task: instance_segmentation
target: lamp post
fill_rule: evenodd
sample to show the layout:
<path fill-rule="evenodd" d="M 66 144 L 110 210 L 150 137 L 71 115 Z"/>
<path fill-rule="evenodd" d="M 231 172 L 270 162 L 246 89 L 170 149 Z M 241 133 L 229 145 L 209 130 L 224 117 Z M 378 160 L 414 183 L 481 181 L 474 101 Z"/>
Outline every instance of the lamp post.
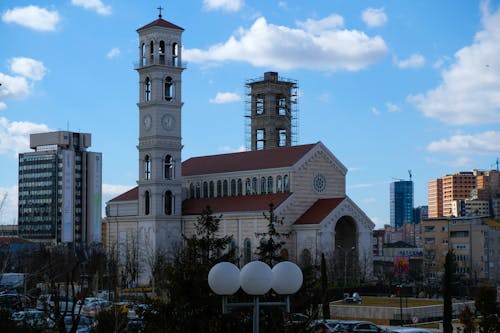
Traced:
<path fill-rule="evenodd" d="M 271 269 L 266 263 L 259 261 L 254 261 L 247 264 L 240 270 L 234 264 L 227 262 L 221 262 L 212 267 L 208 275 L 208 282 L 211 289 L 217 294 L 222 296 L 222 312 L 227 313 L 229 308 L 244 307 L 253 307 L 253 333 L 259 333 L 259 310 L 261 306 L 276 306 L 283 307 L 290 313 L 290 295 L 296 293 L 301 287 L 303 280 L 303 276 L 299 267 L 290 261 L 280 262 Z M 240 287 L 247 294 L 253 296 L 253 302 L 230 303 L 227 298 L 237 292 Z M 285 296 L 285 301 L 269 302 L 260 302 L 259 297 L 267 293 L 272 288 L 277 294 Z"/>
<path fill-rule="evenodd" d="M 348 251 L 347 251 L 342 247 L 339 245 L 337 245 L 337 248 L 343 252 L 344 256 L 344 288 L 347 284 L 347 258 L 348 254 L 349 254 L 356 249 L 355 248 L 354 246 Z"/>

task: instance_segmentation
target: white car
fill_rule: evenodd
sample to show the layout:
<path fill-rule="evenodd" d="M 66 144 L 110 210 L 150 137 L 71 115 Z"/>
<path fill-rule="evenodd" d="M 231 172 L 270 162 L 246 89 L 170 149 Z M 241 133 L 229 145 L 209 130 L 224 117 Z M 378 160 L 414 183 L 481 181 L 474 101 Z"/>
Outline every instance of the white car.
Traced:
<path fill-rule="evenodd" d="M 432 331 L 428 329 L 416 327 L 390 327 L 386 330 L 390 333 L 432 333 Z"/>

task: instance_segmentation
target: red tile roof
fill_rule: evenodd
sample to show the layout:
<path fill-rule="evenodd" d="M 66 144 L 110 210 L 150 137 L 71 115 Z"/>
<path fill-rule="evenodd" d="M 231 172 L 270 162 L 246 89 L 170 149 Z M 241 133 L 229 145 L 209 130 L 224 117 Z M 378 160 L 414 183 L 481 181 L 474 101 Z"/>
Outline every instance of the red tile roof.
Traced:
<path fill-rule="evenodd" d="M 129 201 L 138 200 L 138 188 L 137 186 L 128 191 L 123 193 L 120 195 L 110 200 L 109 202 L 122 201 Z"/>
<path fill-rule="evenodd" d="M 287 198 L 292 194 L 289 193 L 283 193 L 279 194 L 252 195 L 248 196 L 222 197 L 212 198 L 188 199 L 183 201 L 182 212 L 183 215 L 198 215 L 209 205 L 214 213 L 248 211 L 265 211 L 269 209 L 269 204 L 273 204 L 276 208 Z"/>
<path fill-rule="evenodd" d="M 190 158 L 182 163 L 182 172 L 183 176 L 187 176 L 241 171 L 288 167 L 293 165 L 317 144 L 309 144 L 304 145 L 252 151 L 197 157 Z"/>
<path fill-rule="evenodd" d="M 138 33 L 141 30 L 149 28 L 155 26 L 165 27 L 168 28 L 180 30 L 184 31 L 184 29 L 172 23 L 162 19 L 163 18 L 160 18 L 138 29 L 137 30 Z"/>
<path fill-rule="evenodd" d="M 318 224 L 332 211 L 346 198 L 344 196 L 339 198 L 318 199 L 315 203 L 293 224 L 297 225 L 314 224 Z"/>

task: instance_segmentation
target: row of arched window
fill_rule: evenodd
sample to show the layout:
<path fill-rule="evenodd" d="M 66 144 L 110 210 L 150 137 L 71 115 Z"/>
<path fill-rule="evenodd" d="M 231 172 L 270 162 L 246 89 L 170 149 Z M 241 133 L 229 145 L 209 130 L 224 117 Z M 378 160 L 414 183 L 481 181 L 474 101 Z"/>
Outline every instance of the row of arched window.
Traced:
<path fill-rule="evenodd" d="M 175 84 L 172 78 L 173 77 L 168 76 L 164 78 L 162 83 L 163 87 L 163 98 L 167 101 L 171 101 L 174 99 L 175 95 Z M 148 77 L 146 77 L 144 81 L 144 102 L 148 102 L 152 100 L 152 80 Z"/>
<path fill-rule="evenodd" d="M 174 174 L 174 161 L 172 156 L 167 154 L 163 160 L 163 178 L 166 179 L 172 179 Z M 149 155 L 145 155 L 144 160 L 144 180 L 150 180 L 151 178 L 151 162 L 152 164 L 151 158 Z"/>
<path fill-rule="evenodd" d="M 175 42 L 170 45 L 170 50 L 167 56 L 166 50 L 166 46 L 165 41 L 161 40 L 158 45 L 158 57 L 159 58 L 155 59 L 155 44 L 152 40 L 147 44 L 142 42 L 141 49 L 141 60 L 140 62 L 141 66 L 153 65 L 154 64 L 167 65 L 176 67 L 180 65 L 179 56 L 179 44 Z"/>
<path fill-rule="evenodd" d="M 174 197 L 171 191 L 167 190 L 164 194 L 163 199 L 163 213 L 166 215 L 172 215 L 174 212 L 174 202 L 175 204 Z M 151 213 L 151 195 L 149 191 L 145 191 L 144 194 L 144 215 L 150 215 Z"/>
<path fill-rule="evenodd" d="M 288 175 L 279 175 L 275 177 L 271 176 L 258 178 L 258 177 L 247 178 L 243 181 L 241 178 L 228 180 L 227 179 L 214 181 L 194 182 L 189 184 L 190 198 L 206 198 L 219 197 L 236 196 L 261 194 L 284 193 L 290 192 L 290 180 Z"/>

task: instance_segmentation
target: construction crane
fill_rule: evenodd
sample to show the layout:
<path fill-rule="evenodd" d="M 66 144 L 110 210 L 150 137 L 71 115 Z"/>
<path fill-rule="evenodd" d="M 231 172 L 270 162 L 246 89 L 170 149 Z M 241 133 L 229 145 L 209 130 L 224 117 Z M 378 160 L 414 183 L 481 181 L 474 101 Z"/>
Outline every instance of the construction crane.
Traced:
<path fill-rule="evenodd" d="M 0 202 L 0 214 L 2 211 L 2 209 L 6 201 L 8 193 L 6 191 L 3 196 L 1 201 Z"/>
<path fill-rule="evenodd" d="M 492 167 L 496 165 L 496 170 L 498 173 L 499 169 L 499 165 L 500 163 L 499 158 L 497 158 L 495 163 L 491 164 L 490 167 Z"/>

